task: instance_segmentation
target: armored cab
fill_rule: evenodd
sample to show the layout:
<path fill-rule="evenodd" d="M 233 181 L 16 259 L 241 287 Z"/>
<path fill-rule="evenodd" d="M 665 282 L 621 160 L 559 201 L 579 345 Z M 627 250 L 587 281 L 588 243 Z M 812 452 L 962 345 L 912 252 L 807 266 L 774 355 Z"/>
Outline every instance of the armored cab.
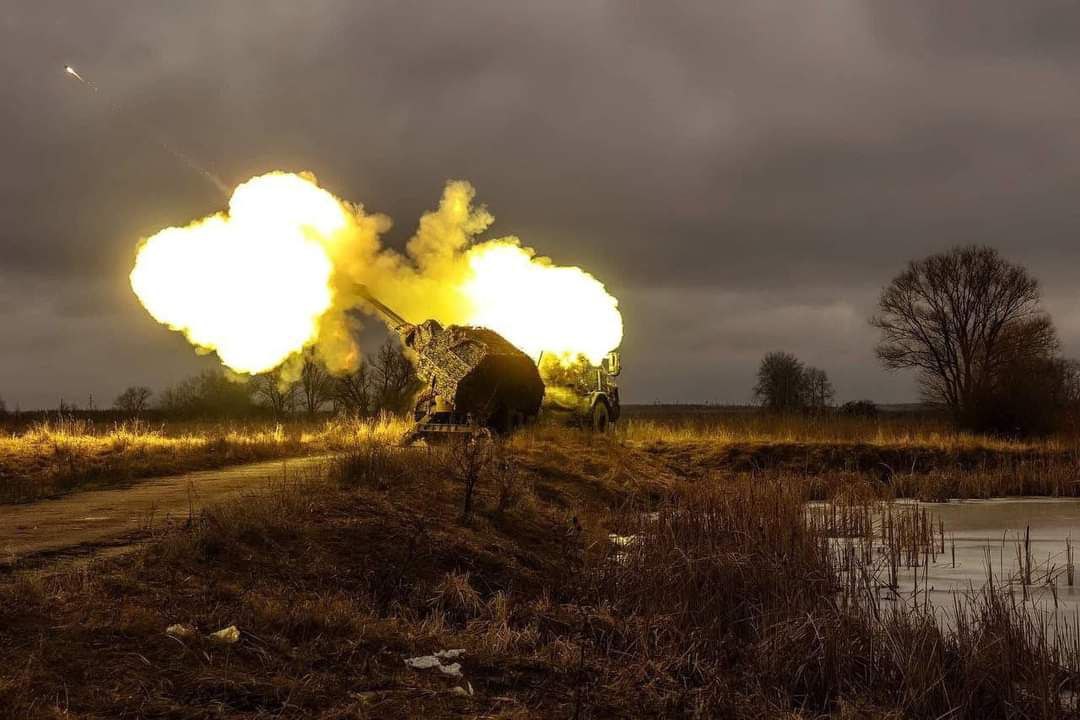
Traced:
<path fill-rule="evenodd" d="M 588 428 L 604 433 L 619 419 L 621 412 L 619 390 L 616 378 L 620 372 L 620 356 L 617 350 L 609 353 L 600 364 L 594 364 L 582 355 L 572 362 L 568 362 L 556 356 L 542 355 L 539 364 L 540 373 L 546 389 L 543 405 L 543 415 L 556 421 Z"/>
<path fill-rule="evenodd" d="M 426 384 L 418 398 L 415 410 L 416 425 L 411 436 L 429 438 L 450 433 L 471 433 L 484 428 L 503 433 L 534 420 L 539 412 L 544 393 L 544 386 L 536 365 L 531 358 L 500 335 L 487 328 L 456 326 L 444 327 L 435 320 L 428 320 L 416 325 L 407 322 L 371 295 L 364 287 L 359 293 L 387 318 L 406 346 L 414 352 L 418 377 Z"/>

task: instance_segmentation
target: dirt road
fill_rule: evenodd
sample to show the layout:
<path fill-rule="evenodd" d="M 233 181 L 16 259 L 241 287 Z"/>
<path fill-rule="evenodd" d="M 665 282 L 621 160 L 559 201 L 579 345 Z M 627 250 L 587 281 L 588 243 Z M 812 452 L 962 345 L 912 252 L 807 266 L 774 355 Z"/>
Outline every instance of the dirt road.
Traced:
<path fill-rule="evenodd" d="M 0 506 L 0 568 L 29 567 L 61 559 L 115 552 L 131 546 L 147 535 L 149 526 L 158 526 L 169 518 L 185 517 L 192 511 L 244 489 L 255 489 L 288 475 L 311 469 L 326 461 L 326 455 L 265 462 L 141 481 L 129 487 L 105 490 L 80 492 L 31 504 Z"/>

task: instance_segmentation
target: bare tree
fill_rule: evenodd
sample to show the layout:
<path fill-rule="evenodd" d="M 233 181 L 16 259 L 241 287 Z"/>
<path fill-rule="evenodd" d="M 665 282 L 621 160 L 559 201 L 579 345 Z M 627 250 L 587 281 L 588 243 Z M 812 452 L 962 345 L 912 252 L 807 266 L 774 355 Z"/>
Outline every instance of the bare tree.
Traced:
<path fill-rule="evenodd" d="M 332 379 L 328 372 L 315 355 L 314 351 L 310 349 L 305 351 L 299 381 L 300 391 L 306 412 L 310 416 L 314 416 L 331 397 Z"/>
<path fill-rule="evenodd" d="M 194 406 L 195 400 L 190 380 L 165 387 L 159 394 L 156 404 L 157 408 L 168 415 L 182 415 L 189 414 Z"/>
<path fill-rule="evenodd" d="M 491 474 L 494 455 L 494 443 L 488 436 L 479 436 L 453 442 L 447 454 L 449 474 L 463 486 L 462 520 L 467 523 L 472 517 L 474 492 L 478 483 Z"/>
<path fill-rule="evenodd" d="M 835 396 L 835 391 L 825 371 L 818 368 L 808 367 L 803 372 L 803 388 L 805 395 L 804 403 L 808 407 L 815 410 L 822 410 L 831 406 Z"/>
<path fill-rule="evenodd" d="M 973 406 L 962 420 L 970 429 L 1020 436 L 1048 434 L 1060 429 L 1067 420 L 1075 419 L 1075 410 L 1080 396 L 1077 363 L 1058 357 L 1020 359 L 1007 365 L 1000 380 L 974 398 Z"/>
<path fill-rule="evenodd" d="M 415 368 L 400 346 L 388 338 L 379 351 L 371 368 L 372 382 L 376 395 L 375 411 L 383 411 L 398 413 L 406 411 L 418 388 L 419 384 Z"/>
<path fill-rule="evenodd" d="M 150 388 L 143 386 L 132 386 L 125 389 L 114 401 L 114 409 L 130 415 L 139 415 L 148 409 L 150 399 L 153 393 Z"/>
<path fill-rule="evenodd" d="M 804 366 L 795 356 L 789 353 L 777 351 L 769 353 L 762 359 L 758 372 L 758 382 L 753 391 L 756 398 L 766 409 L 783 412 L 802 409 L 805 405 L 806 393 Z"/>
<path fill-rule="evenodd" d="M 875 351 L 888 369 L 914 368 L 919 371 L 923 393 L 929 401 L 947 406 L 959 420 L 972 410 L 977 397 L 985 393 L 1005 366 L 1023 358 L 1052 357 L 1057 350 L 1057 340 L 1051 322 L 1041 308 L 1038 283 L 1023 267 L 1006 261 L 992 248 L 974 246 L 957 248 L 913 262 L 882 291 L 878 313 L 870 321 L 883 335 Z"/>
<path fill-rule="evenodd" d="M 248 382 L 242 382 L 234 377 L 225 375 L 220 369 L 209 369 L 164 389 L 159 395 L 157 406 L 169 415 L 192 417 L 240 417 L 250 414 L 255 407 L 252 401 L 253 385 Z"/>
<path fill-rule="evenodd" d="M 340 409 L 349 415 L 357 417 L 364 417 L 372 414 L 373 402 L 373 380 L 366 361 L 362 360 L 357 369 L 349 373 L 333 378 L 333 390 L 334 398 Z"/>
<path fill-rule="evenodd" d="M 254 387 L 254 396 L 271 409 L 275 417 L 282 417 L 292 412 L 295 408 L 297 397 L 297 383 L 284 378 L 279 371 L 272 371 L 254 376 L 252 380 Z"/>

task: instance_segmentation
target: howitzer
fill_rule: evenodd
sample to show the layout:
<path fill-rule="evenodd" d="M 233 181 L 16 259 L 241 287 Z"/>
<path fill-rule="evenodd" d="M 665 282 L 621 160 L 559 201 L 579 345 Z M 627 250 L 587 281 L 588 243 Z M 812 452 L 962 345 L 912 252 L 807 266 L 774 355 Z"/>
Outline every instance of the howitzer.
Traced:
<path fill-rule="evenodd" d="M 502 434 L 537 418 L 544 395 L 544 386 L 537 367 L 531 358 L 496 332 L 486 328 L 452 325 L 445 328 L 433 318 L 416 325 L 407 321 L 372 295 L 366 287 L 360 286 L 357 292 L 387 319 L 405 346 L 413 351 L 417 375 L 425 385 L 418 398 L 414 412 L 416 423 L 408 438 L 430 437 L 451 433 L 474 433 L 486 428 Z"/>

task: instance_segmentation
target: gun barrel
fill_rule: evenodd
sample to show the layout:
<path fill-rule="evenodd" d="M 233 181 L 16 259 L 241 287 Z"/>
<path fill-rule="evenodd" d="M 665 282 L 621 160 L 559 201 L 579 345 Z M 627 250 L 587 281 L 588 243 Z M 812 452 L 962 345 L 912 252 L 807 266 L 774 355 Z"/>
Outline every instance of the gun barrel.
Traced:
<path fill-rule="evenodd" d="M 368 302 L 372 306 L 386 317 L 398 328 L 411 324 L 375 297 L 369 290 L 366 285 L 357 285 L 357 293 Z"/>

